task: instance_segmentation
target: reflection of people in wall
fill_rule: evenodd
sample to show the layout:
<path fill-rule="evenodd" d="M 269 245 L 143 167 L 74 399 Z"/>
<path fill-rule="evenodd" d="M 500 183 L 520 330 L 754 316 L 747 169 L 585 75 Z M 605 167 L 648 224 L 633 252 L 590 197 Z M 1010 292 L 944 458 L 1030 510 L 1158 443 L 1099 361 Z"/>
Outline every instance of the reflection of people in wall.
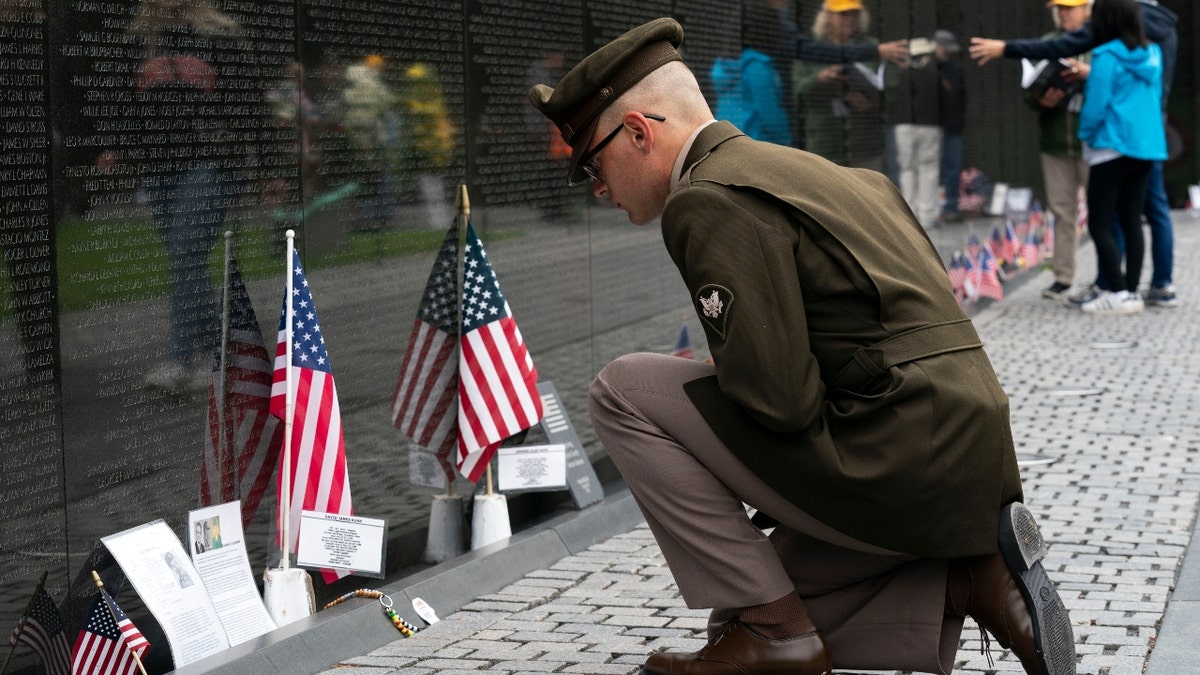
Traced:
<path fill-rule="evenodd" d="M 527 143 L 542 150 L 551 164 L 565 170 L 572 150 L 562 139 L 558 129 L 536 110 L 525 108 L 524 118 Z M 552 185 L 538 184 L 535 200 L 543 221 L 551 223 L 562 222 L 567 216 L 570 193 L 556 180 Z M 534 61 L 527 69 L 525 83 L 527 88 L 539 84 L 553 84 L 566 72 L 564 50 L 553 47 L 541 58 Z"/>
<path fill-rule="evenodd" d="M 176 580 L 180 588 L 186 588 L 192 585 L 193 581 L 181 562 L 176 558 L 172 552 L 168 551 L 163 554 L 164 560 L 176 577 Z"/>
<path fill-rule="evenodd" d="M 400 98 L 384 78 L 385 60 L 377 55 L 371 55 L 347 67 L 344 73 L 342 95 L 343 127 L 361 177 L 361 188 L 358 193 L 360 228 L 369 231 L 378 231 L 390 225 L 395 212 L 399 182 L 402 177 L 399 170 L 404 158 L 409 152 L 407 145 L 412 140 L 402 129 Z"/>
<path fill-rule="evenodd" d="M 866 77 L 857 64 L 827 64 L 797 61 L 791 73 L 798 107 L 804 111 L 806 133 L 804 148 L 842 165 L 882 170 L 883 131 L 880 88 Z M 838 45 L 877 45 L 877 40 L 866 34 L 870 27 L 870 14 L 859 0 L 826 1 L 813 21 L 812 33 L 814 38 Z M 872 74 L 878 74 L 879 62 L 872 60 L 862 65 Z"/>
<path fill-rule="evenodd" d="M 451 122 L 440 77 L 431 65 L 423 63 L 412 63 L 404 69 L 403 85 L 400 90 L 400 101 L 407 115 L 408 133 L 412 135 L 411 155 L 403 168 L 405 172 L 415 176 L 420 189 L 420 196 L 425 208 L 425 227 L 443 228 L 453 217 L 446 197 L 442 174 L 453 158 L 455 146 L 455 130 Z"/>
<path fill-rule="evenodd" d="M 888 106 L 892 114 L 899 185 L 902 194 L 923 227 L 930 228 L 937 225 L 940 208 L 938 197 L 942 148 L 942 131 L 939 118 L 940 82 L 933 41 L 924 40 L 927 51 L 913 52 L 908 67 L 899 69 L 897 81 L 888 83 Z"/>
<path fill-rule="evenodd" d="M 783 103 L 784 90 L 775 56 L 778 52 L 780 29 L 779 14 L 762 0 L 750 0 L 743 5 L 740 41 L 736 58 L 718 57 L 714 62 L 711 75 L 717 94 L 715 114 L 718 119 L 729 121 L 754 139 L 785 145 L 792 144 L 791 128 Z"/>
<path fill-rule="evenodd" d="M 236 50 L 240 29 L 237 23 L 204 0 L 185 2 L 177 0 L 143 0 L 134 14 L 128 33 L 138 39 L 143 59 L 134 79 L 146 118 L 168 126 L 169 132 L 149 135 L 143 147 L 147 159 L 139 162 L 142 180 L 140 193 L 167 247 L 170 259 L 169 359 L 148 376 L 149 383 L 174 390 L 190 380 L 196 382 L 209 371 L 207 359 L 219 329 L 215 295 L 208 268 L 210 254 L 233 197 L 222 187 L 227 179 L 220 160 L 240 154 L 230 132 L 221 93 L 223 63 L 234 63 L 234 59 L 221 59 L 221 53 Z"/>

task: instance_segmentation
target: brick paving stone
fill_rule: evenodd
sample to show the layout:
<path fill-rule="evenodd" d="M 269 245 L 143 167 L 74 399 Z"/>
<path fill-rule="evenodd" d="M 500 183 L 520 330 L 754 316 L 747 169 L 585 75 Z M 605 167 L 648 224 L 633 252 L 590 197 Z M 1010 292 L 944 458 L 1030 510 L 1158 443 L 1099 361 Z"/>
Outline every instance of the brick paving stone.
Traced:
<path fill-rule="evenodd" d="M 559 672 L 566 673 L 582 673 L 590 675 L 635 675 L 641 670 L 640 665 L 623 664 L 615 663 L 610 663 L 606 664 L 582 664 L 570 665 Z"/>
<path fill-rule="evenodd" d="M 528 631 L 515 633 L 508 638 L 511 640 L 518 641 L 570 642 L 579 636 L 578 634 L 570 633 L 560 633 L 552 632 L 548 629 L 544 631 Z"/>
<path fill-rule="evenodd" d="M 575 570 L 544 569 L 546 570 L 536 570 L 530 573 L 526 578 L 546 578 L 565 579 L 575 581 L 585 576 L 586 572 Z"/>
<path fill-rule="evenodd" d="M 686 628 L 673 628 L 669 627 L 665 628 L 636 627 L 625 630 L 625 634 L 646 637 L 658 638 L 667 637 L 683 637 L 692 635 L 696 630 L 690 627 Z"/>
<path fill-rule="evenodd" d="M 618 635 L 622 634 L 623 630 L 621 626 L 607 625 L 596 623 L 583 624 L 573 623 L 562 623 L 557 626 L 556 631 L 571 633 L 575 633 L 579 635 L 579 640 L 593 640 L 606 639 L 606 636 Z"/>
<path fill-rule="evenodd" d="M 505 661 L 497 663 L 493 666 L 497 669 L 508 671 L 514 673 L 522 672 L 535 673 L 544 673 L 555 672 L 566 664 L 560 661 L 539 661 Z"/>
<path fill-rule="evenodd" d="M 530 605 L 526 602 L 515 602 L 490 599 L 497 596 L 482 596 L 482 599 L 476 601 L 468 604 L 462 609 L 470 611 L 485 611 L 489 610 L 514 612 L 524 609 Z"/>

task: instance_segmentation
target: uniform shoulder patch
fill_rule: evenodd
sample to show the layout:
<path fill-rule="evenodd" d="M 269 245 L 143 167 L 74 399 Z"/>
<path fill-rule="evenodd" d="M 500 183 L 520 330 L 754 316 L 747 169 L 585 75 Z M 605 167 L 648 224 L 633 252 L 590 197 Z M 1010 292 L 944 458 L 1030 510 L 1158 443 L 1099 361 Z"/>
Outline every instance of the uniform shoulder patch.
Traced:
<path fill-rule="evenodd" d="M 723 286 L 715 284 L 706 284 L 697 291 L 695 298 L 697 313 L 706 324 L 723 340 L 725 339 L 727 317 L 730 312 L 734 297 L 731 291 Z"/>

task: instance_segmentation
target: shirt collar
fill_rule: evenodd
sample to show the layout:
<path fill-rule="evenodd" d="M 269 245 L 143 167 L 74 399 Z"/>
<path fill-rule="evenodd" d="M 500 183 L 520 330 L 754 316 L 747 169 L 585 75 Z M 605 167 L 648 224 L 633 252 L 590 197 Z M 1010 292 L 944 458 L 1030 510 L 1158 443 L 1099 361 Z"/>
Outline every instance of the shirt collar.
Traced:
<path fill-rule="evenodd" d="M 679 188 L 682 180 L 683 165 L 696 139 L 702 130 L 708 126 L 718 121 L 716 119 L 712 119 L 698 126 L 687 139 L 680 150 L 673 167 L 671 182 L 671 193 Z"/>

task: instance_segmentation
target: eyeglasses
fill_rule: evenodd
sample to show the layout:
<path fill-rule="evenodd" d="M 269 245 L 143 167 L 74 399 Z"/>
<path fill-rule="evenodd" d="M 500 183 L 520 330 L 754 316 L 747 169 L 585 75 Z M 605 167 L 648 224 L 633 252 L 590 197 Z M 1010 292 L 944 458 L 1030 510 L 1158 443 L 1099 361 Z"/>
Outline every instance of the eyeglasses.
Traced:
<path fill-rule="evenodd" d="M 603 149 L 608 144 L 620 133 L 625 126 L 623 122 L 610 133 L 606 136 L 595 146 L 583 154 L 580 159 L 580 169 L 589 177 L 594 181 L 598 181 L 602 180 L 600 167 L 595 162 L 596 157 Z M 642 113 L 643 116 L 649 119 L 661 122 L 666 122 L 666 117 L 656 114 Z"/>

